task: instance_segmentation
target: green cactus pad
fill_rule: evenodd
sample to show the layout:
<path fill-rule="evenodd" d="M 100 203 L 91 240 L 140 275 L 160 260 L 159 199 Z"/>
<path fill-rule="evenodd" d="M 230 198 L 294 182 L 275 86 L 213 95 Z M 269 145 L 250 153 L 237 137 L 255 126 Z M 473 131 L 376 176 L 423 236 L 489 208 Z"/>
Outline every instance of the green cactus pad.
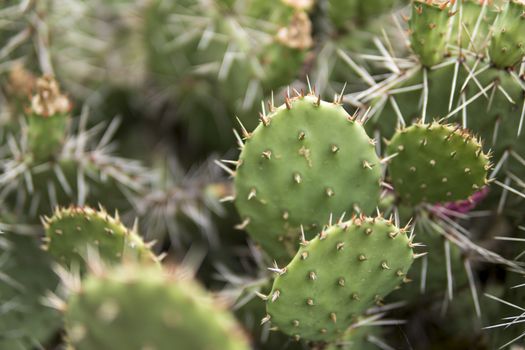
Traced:
<path fill-rule="evenodd" d="M 48 292 L 56 289 L 59 281 L 52 268 L 52 259 L 39 248 L 38 241 L 36 237 L 10 233 L 0 234 L 0 281 L 0 304 L 2 308 L 0 315 L 0 349 L 33 349 L 35 344 L 45 344 L 56 335 L 62 324 L 61 316 L 58 311 L 43 305 L 42 300 Z"/>
<path fill-rule="evenodd" d="M 45 117 L 38 115 L 30 115 L 28 118 L 28 145 L 35 161 L 38 162 L 46 161 L 57 155 L 66 136 L 66 133 L 69 121 L 69 114 L 58 114 L 49 117 Z"/>
<path fill-rule="evenodd" d="M 359 314 L 372 305 L 378 302 L 402 282 L 415 256 L 405 232 L 383 218 L 366 218 L 362 217 L 330 227 L 310 242 L 305 242 L 291 262 L 275 280 L 271 293 L 268 297 L 267 310 L 271 322 L 284 332 L 296 338 L 327 341 L 336 339 L 343 334 Z"/>
<path fill-rule="evenodd" d="M 51 77 L 46 76 L 37 80 L 36 87 L 36 93 L 31 100 L 31 105 L 28 109 L 28 136 L 28 146 L 35 162 L 45 162 L 57 155 L 61 148 L 66 135 L 71 104 L 68 98 L 61 93 L 58 83 Z"/>
<path fill-rule="evenodd" d="M 46 239 L 47 243 L 44 248 L 64 265 L 69 266 L 73 263 L 83 266 L 85 259 L 86 249 L 90 246 L 98 250 L 99 255 L 107 263 L 119 262 L 123 259 L 137 259 L 144 262 L 157 260 L 154 255 L 135 230 L 129 230 L 121 223 L 118 217 L 112 217 L 103 209 L 97 211 L 88 207 L 70 207 L 56 210 L 52 218 L 45 218 Z"/>
<path fill-rule="evenodd" d="M 461 22 L 458 20 L 454 21 L 454 25 L 450 37 L 450 42 L 456 44 L 460 40 L 461 46 L 464 48 L 468 48 L 477 52 L 481 51 L 485 49 L 484 42 L 488 36 L 490 31 L 490 27 L 494 21 L 497 14 L 494 10 L 494 6 L 488 3 L 484 5 L 484 1 L 476 0 L 463 0 L 460 2 L 461 10 Z"/>
<path fill-rule="evenodd" d="M 83 282 L 81 289 L 70 296 L 65 315 L 67 338 L 76 350 L 97 350 L 101 349 L 124 350 L 143 350 L 147 349 L 164 350 L 208 349 L 213 350 L 248 350 L 249 346 L 244 335 L 237 325 L 232 315 L 218 306 L 217 302 L 205 293 L 195 282 L 174 275 L 169 275 L 161 270 L 147 267 L 132 266 L 125 264 L 115 269 L 91 275 Z"/>
<path fill-rule="evenodd" d="M 387 153 L 393 157 L 388 166 L 389 174 L 396 192 L 405 204 L 418 204 L 422 202 L 436 203 L 467 199 L 471 195 L 486 184 L 487 171 L 489 167 L 489 158 L 482 150 L 482 145 L 467 132 L 451 125 L 443 125 L 436 123 L 430 124 L 415 124 L 396 133 L 388 145 Z"/>
<path fill-rule="evenodd" d="M 307 236 L 319 230 L 332 214 L 337 218 L 345 212 L 350 214 L 357 206 L 363 213 L 369 213 L 376 207 L 380 190 L 381 170 L 374 146 L 361 125 L 350 117 L 340 105 L 324 102 L 312 96 L 294 98 L 269 114 L 253 133 L 249 134 L 240 156 L 235 178 L 236 205 L 244 223 L 242 227 L 276 259 L 293 255 L 299 238 L 300 224 L 304 226 Z"/>
<path fill-rule="evenodd" d="M 434 0 L 430 1 L 422 0 L 414 0 L 412 6 L 412 14 L 409 21 L 410 40 L 412 49 L 419 57 L 421 64 L 427 67 L 433 66 L 439 63 L 443 60 L 447 50 L 447 33 L 450 23 L 450 15 L 448 1 L 442 1 Z"/>
<path fill-rule="evenodd" d="M 521 61 L 525 54 L 525 3 L 521 0 L 509 0 L 506 4 L 503 10 L 499 15 L 493 25 L 493 34 L 489 48 L 489 54 L 493 63 L 500 68 L 511 68 Z"/>

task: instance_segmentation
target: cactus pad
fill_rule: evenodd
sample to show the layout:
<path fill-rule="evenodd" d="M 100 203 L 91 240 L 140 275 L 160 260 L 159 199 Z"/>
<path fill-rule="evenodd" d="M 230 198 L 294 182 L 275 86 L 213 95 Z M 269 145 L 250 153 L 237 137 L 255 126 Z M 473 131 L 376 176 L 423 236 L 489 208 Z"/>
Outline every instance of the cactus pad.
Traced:
<path fill-rule="evenodd" d="M 38 241 L 35 237 L 18 234 L 7 233 L 0 235 L 0 304 L 2 308 L 0 315 L 0 349 L 33 349 L 35 344 L 44 344 L 56 335 L 62 325 L 61 316 L 59 312 L 42 304 L 42 300 L 48 291 L 55 290 L 58 284 L 58 278 L 52 269 L 52 261 L 47 254 L 39 249 Z"/>
<path fill-rule="evenodd" d="M 120 221 L 118 217 L 112 217 L 104 210 L 97 211 L 88 207 L 71 207 L 62 209 L 57 209 L 53 217 L 45 219 L 46 239 L 47 243 L 45 249 L 67 267 L 76 262 L 82 266 L 88 246 L 98 249 L 99 256 L 106 262 L 117 262 L 125 258 L 137 258 L 142 261 L 155 261 L 155 257 L 136 231 L 127 229 Z"/>
<path fill-rule="evenodd" d="M 96 273 L 88 277 L 83 283 L 80 290 L 70 296 L 65 316 L 68 339 L 76 350 L 96 350 L 101 349 L 124 350 L 138 350 L 153 349 L 157 350 L 198 349 L 221 350 L 249 350 L 248 345 L 243 333 L 239 329 L 232 315 L 218 307 L 216 302 L 191 280 L 184 280 L 180 277 L 168 274 L 158 269 L 123 264 L 114 270 Z"/>
<path fill-rule="evenodd" d="M 390 177 L 393 185 L 398 195 L 405 203 L 416 204 L 423 202 L 433 203 L 466 199 L 486 184 L 486 177 L 489 166 L 489 157 L 483 153 L 481 144 L 467 132 L 451 125 L 441 125 L 437 123 L 427 124 L 428 125 L 415 124 L 396 133 L 389 144 L 386 152 L 394 157 L 388 167 Z"/>
<path fill-rule="evenodd" d="M 493 35 L 489 49 L 489 53 L 492 61 L 498 68 L 510 68 L 520 62 L 525 55 L 525 39 L 523 33 L 525 33 L 525 3 L 521 0 L 511 0 L 506 3 L 504 8 L 495 21 L 493 27 Z"/>
<path fill-rule="evenodd" d="M 340 105 L 324 102 L 312 96 L 294 98 L 263 118 L 263 122 L 247 137 L 238 163 L 235 180 L 236 204 L 247 231 L 275 258 L 293 255 L 299 235 L 299 227 L 303 225 L 307 235 L 319 230 L 332 214 L 338 217 L 344 212 L 349 213 L 357 207 L 364 213 L 370 213 L 377 204 L 380 188 L 380 167 L 373 143 L 359 123 L 351 118 Z M 285 247 L 291 241 L 287 251 Z"/>
<path fill-rule="evenodd" d="M 449 1 L 431 0 L 433 1 L 421 0 L 415 0 L 412 5 L 412 14 L 409 21 L 410 39 L 412 49 L 419 57 L 422 64 L 428 67 L 438 64 L 442 61 L 446 52 L 447 42 L 447 33 L 449 26 L 450 19 L 449 6 Z"/>
<path fill-rule="evenodd" d="M 352 323 L 359 314 L 389 293 L 401 283 L 414 258 L 412 245 L 405 233 L 390 222 L 382 218 L 368 218 L 362 217 L 330 227 L 310 242 L 305 242 L 291 262 L 275 280 L 271 293 L 268 297 L 267 310 L 271 322 L 284 332 L 297 338 L 328 341 L 338 339 Z"/>
<path fill-rule="evenodd" d="M 66 96 L 61 94 L 58 84 L 53 78 L 45 77 L 37 80 L 37 92 L 33 97 L 31 101 L 31 106 L 28 110 L 28 145 L 35 161 L 39 162 L 46 161 L 53 157 L 60 149 L 65 138 L 69 119 L 69 112 L 71 108 L 71 104 L 69 100 Z"/>

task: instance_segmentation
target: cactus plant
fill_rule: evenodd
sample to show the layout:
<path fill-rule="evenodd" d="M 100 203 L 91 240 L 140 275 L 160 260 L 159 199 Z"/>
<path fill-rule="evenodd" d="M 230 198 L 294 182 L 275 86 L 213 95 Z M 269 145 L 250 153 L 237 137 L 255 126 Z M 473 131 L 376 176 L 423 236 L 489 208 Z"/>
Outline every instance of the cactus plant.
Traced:
<path fill-rule="evenodd" d="M 522 139 L 525 117 L 524 0 L 276 0 L 85 1 L 81 0 L 6 0 L 0 10 L 0 188 L 0 228 L 9 233 L 0 238 L 0 348 L 13 349 L 260 349 L 482 349 L 522 345 L 522 328 L 520 276 L 525 275 L 523 246 L 525 190 L 525 144 Z M 240 120 L 240 132 L 230 130 Z M 213 160 L 229 173 L 228 179 Z"/>
<path fill-rule="evenodd" d="M 450 25 L 449 1 L 431 1 L 422 0 L 418 1 L 414 1 L 412 5 L 412 13 L 409 22 L 409 26 L 411 45 L 412 50 L 417 54 L 420 59 L 421 64 L 428 67 L 433 66 L 441 62 L 444 58 L 447 48 L 447 36 Z"/>
<path fill-rule="evenodd" d="M 368 214 L 375 208 L 380 189 L 380 168 L 373 141 L 367 136 L 362 126 L 349 115 L 336 103 L 327 103 L 314 96 L 299 96 L 286 101 L 285 105 L 276 108 L 272 107 L 269 115 L 261 115 L 261 124 L 251 133 L 243 131 L 245 142 L 235 170 L 236 204 L 243 221 L 240 228 L 244 228 L 275 258 L 280 258 L 289 254 L 293 255 L 301 225 L 309 236 L 326 222 L 331 214 L 339 216 L 345 212 L 350 213 L 355 210 Z"/>
<path fill-rule="evenodd" d="M 152 177 L 139 162 L 126 160 L 109 154 L 107 147 L 118 123 L 118 119 L 109 125 L 102 136 L 96 137 L 100 132 L 100 126 L 86 131 L 87 115 L 71 120 L 78 125 L 78 132 L 72 133 L 68 130 L 70 102 L 60 91 L 55 80 L 47 76 L 38 80 L 37 88 L 27 112 L 27 127 L 15 128 L 6 136 L 5 153 L 0 161 L 2 172 L 0 176 L 0 188 L 2 188 L 2 198 L 27 216 L 27 220 L 34 220 L 40 213 L 49 214 L 57 204 L 68 205 L 72 200 L 82 205 L 89 201 L 96 206 L 97 200 L 91 201 L 89 197 L 104 196 L 110 192 L 115 193 L 113 204 L 105 202 L 113 208 L 127 202 L 123 191 L 135 192 L 146 189 Z M 18 124 L 17 120 L 11 122 Z"/>
<path fill-rule="evenodd" d="M 58 153 L 65 139 L 71 108 L 71 103 L 67 97 L 61 94 L 57 82 L 50 77 L 44 77 L 37 81 L 36 93 L 31 100 L 30 115 L 28 115 L 28 146 L 35 162 L 40 163 L 48 160 Z"/>
<path fill-rule="evenodd" d="M 386 295 L 402 282 L 415 256 L 412 250 L 412 244 L 404 229 L 399 229 L 383 218 L 367 218 L 363 216 L 325 229 L 312 241 L 303 241 L 302 246 L 289 264 L 279 272 L 267 301 L 267 318 L 282 331 L 298 339 L 303 338 L 314 340 L 335 340 L 342 336 L 356 316 L 375 303 L 380 303 Z"/>
<path fill-rule="evenodd" d="M 44 345 L 60 330 L 62 320 L 58 312 L 44 305 L 44 298 L 48 292 L 56 289 L 59 281 L 52 269 L 52 261 L 38 246 L 38 240 L 34 236 L 12 233 L 3 233 L 0 237 L 0 269 L 1 273 L 0 294 L 1 311 L 0 318 L 0 347 L 7 349 L 26 349 Z"/>
<path fill-rule="evenodd" d="M 483 153 L 481 144 L 470 135 L 452 126 L 432 123 L 427 125 L 415 124 L 396 133 L 388 145 L 387 152 L 390 156 L 394 156 L 389 165 L 390 176 L 395 189 L 403 201 L 414 204 L 422 202 L 449 202 L 467 198 L 486 184 L 487 171 L 490 167 L 488 157 Z"/>
<path fill-rule="evenodd" d="M 89 207 L 70 207 L 68 208 L 57 208 L 53 216 L 45 219 L 44 225 L 46 232 L 46 244 L 44 248 L 62 264 L 69 267 L 73 264 L 82 265 L 87 256 L 87 249 L 91 247 L 97 250 L 100 256 L 104 261 L 113 263 L 123 260 L 136 259 L 144 262 L 157 260 L 150 250 L 148 245 L 143 242 L 136 229 L 128 230 L 121 222 L 118 214 L 114 217 L 110 216 L 103 207 L 99 212 Z"/>
<path fill-rule="evenodd" d="M 103 271 L 90 275 L 82 284 L 78 290 L 73 290 L 67 301 L 65 316 L 66 328 L 69 341 L 76 349 L 86 350 L 103 348 L 122 349 L 206 349 L 248 350 L 248 341 L 231 315 L 217 305 L 210 296 L 206 294 L 198 284 L 191 280 L 184 279 L 184 273 L 173 271 L 169 273 L 154 269 L 129 265 L 125 265 L 109 271 Z"/>
<path fill-rule="evenodd" d="M 493 33 L 488 51 L 492 61 L 496 67 L 503 68 L 511 68 L 520 63 L 525 54 L 525 43 L 522 34 L 525 29 L 524 12 L 524 3 L 518 0 L 514 0 L 506 3 L 494 23 L 492 30 Z"/>

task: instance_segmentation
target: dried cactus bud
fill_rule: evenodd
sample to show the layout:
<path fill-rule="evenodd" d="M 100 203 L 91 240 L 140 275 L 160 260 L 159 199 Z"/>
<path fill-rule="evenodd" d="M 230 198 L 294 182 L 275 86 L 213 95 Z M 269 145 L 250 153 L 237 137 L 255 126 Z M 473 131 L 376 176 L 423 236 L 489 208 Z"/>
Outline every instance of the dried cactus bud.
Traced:
<path fill-rule="evenodd" d="M 31 113 L 44 117 L 51 117 L 60 114 L 67 114 L 71 109 L 71 103 L 67 96 L 63 95 L 56 80 L 48 75 L 38 79 L 36 83 L 36 94 L 32 97 L 31 104 Z"/>
<path fill-rule="evenodd" d="M 277 34 L 277 41 L 286 46 L 290 48 L 299 49 L 303 50 L 311 47 L 313 43 L 312 36 L 311 37 L 312 29 L 312 25 L 310 20 L 305 12 L 296 12 L 293 16 L 288 26 L 281 28 Z"/>
<path fill-rule="evenodd" d="M 312 8 L 314 4 L 314 0 L 282 0 L 283 3 L 298 10 L 304 10 L 308 11 Z"/>

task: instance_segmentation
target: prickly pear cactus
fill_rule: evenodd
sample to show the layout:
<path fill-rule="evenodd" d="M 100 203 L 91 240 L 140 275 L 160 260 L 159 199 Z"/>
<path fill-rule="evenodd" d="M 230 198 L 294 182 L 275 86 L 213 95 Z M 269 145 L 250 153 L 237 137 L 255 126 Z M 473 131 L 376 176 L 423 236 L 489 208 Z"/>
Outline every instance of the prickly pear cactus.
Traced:
<path fill-rule="evenodd" d="M 368 214 L 376 207 L 380 189 L 380 162 L 375 152 L 374 143 L 367 135 L 359 122 L 355 120 L 338 104 L 325 102 L 314 96 L 299 96 L 287 101 L 285 105 L 276 108 L 272 107 L 269 114 L 261 116 L 261 123 L 252 133 L 244 132 L 245 143 L 240 155 L 235 173 L 236 206 L 244 223 L 240 225 L 276 259 L 294 253 L 301 224 L 308 236 L 320 229 L 333 213 L 336 218 L 345 212 L 350 213 L 356 210 Z"/>
<path fill-rule="evenodd" d="M 0 349 L 237 350 L 435 349 L 490 349 L 523 344 L 523 292 L 511 282 L 510 271 L 525 275 L 523 243 L 525 196 L 525 53 L 524 0 L 45 0 L 4 0 L 0 6 L 0 216 L 0 229 L 43 236 L 45 251 L 36 247 L 37 236 L 0 237 Z M 140 217 L 141 233 L 122 224 L 118 216 L 91 209 L 99 203 L 122 214 L 122 223 Z M 235 135 L 241 153 L 237 159 L 218 162 L 231 178 L 212 165 L 216 154 L 232 155 Z M 214 295 L 181 276 L 194 273 Z M 189 266 L 191 271 L 162 272 L 170 264 Z M 229 305 L 244 328 L 241 332 L 232 316 L 221 305 Z M 45 233 L 37 219 L 55 212 L 55 216 L 44 220 Z M 60 286 L 49 268 L 54 258 Z M 240 133 L 230 133 L 238 119 L 241 125 Z M 485 301 L 490 296 L 496 301 L 492 311 Z M 491 324 L 505 332 L 487 332 Z M 42 302 L 62 312 L 42 308 Z M 259 120 L 254 117 L 264 100 Z M 236 209 L 219 202 L 234 202 Z"/>
<path fill-rule="evenodd" d="M 129 259 L 150 262 L 156 261 L 154 254 L 150 251 L 149 246 L 145 244 L 135 228 L 130 230 L 123 225 L 118 216 L 112 217 L 103 209 L 98 211 L 88 207 L 72 207 L 66 208 L 58 208 L 51 218 L 45 218 L 44 223 L 46 234 L 46 244 L 44 248 L 61 263 L 67 266 L 74 264 L 84 265 L 88 247 L 94 248 L 105 262 L 114 263 Z"/>
<path fill-rule="evenodd" d="M 414 258 L 412 243 L 407 236 L 404 229 L 400 229 L 381 217 L 373 218 L 360 217 L 325 229 L 313 240 L 303 242 L 301 247 L 288 266 L 281 270 L 267 299 L 267 318 L 282 331 L 298 339 L 332 341 L 342 336 L 344 332 L 359 315 L 375 303 L 380 303 L 386 295 L 402 282 Z"/>
<path fill-rule="evenodd" d="M 1 129 L 6 135 L 0 139 L 2 147 L 0 186 L 2 201 L 7 203 L 15 214 L 24 217 L 23 221 L 38 221 L 39 215 L 51 213 L 58 205 L 67 206 L 73 202 L 79 205 L 89 204 L 94 205 L 101 202 L 113 209 L 122 207 L 128 208 L 130 195 L 145 189 L 152 180 L 152 175 L 140 162 L 113 156 L 111 151 L 114 147 L 109 145 L 118 125 L 118 119 L 113 120 L 105 130 L 102 124 L 88 128 L 87 108 L 80 118 L 70 118 L 71 101 L 59 90 L 57 81 L 48 75 L 36 81 L 36 89 L 28 107 L 26 100 L 25 122 L 15 114 L 6 127 Z"/>
<path fill-rule="evenodd" d="M 436 123 L 429 124 L 415 124 L 396 133 L 388 145 L 387 152 L 392 158 L 388 167 L 394 188 L 402 200 L 407 203 L 417 204 L 421 202 L 427 202 L 432 203 L 465 199 L 487 184 L 487 171 L 490 167 L 489 162 L 489 157 L 483 152 L 481 144 L 468 132 L 452 125 L 443 125 Z"/>
<path fill-rule="evenodd" d="M 443 60 L 447 49 L 447 33 L 449 29 L 450 18 L 449 5 L 450 1 L 446 0 L 418 0 L 413 2 L 412 7 L 412 13 L 409 22 L 411 46 L 413 51 L 418 55 L 423 65 L 429 67 L 439 63 Z"/>
<path fill-rule="evenodd" d="M 525 53 L 525 38 L 522 36 L 525 31 L 525 5 L 522 0 L 511 0 L 506 3 L 496 19 L 492 29 L 493 35 L 488 49 L 492 62 L 499 68 L 511 68 L 521 61 Z"/>
<path fill-rule="evenodd" d="M 28 108 L 29 114 L 27 117 L 28 129 L 28 146 L 36 163 L 50 160 L 60 150 L 65 139 L 70 115 L 71 104 L 69 99 L 61 93 L 57 81 L 50 77 L 44 77 L 37 80 L 36 87 L 36 92 L 31 101 L 31 107 Z"/>
<path fill-rule="evenodd" d="M 495 1 L 473 0 L 461 0 L 458 16 L 453 19 L 453 27 L 450 36 L 450 41 L 454 43 L 459 43 L 462 47 L 471 49 L 477 52 L 486 46 L 485 40 L 489 35 L 491 25 L 496 18 L 497 14 L 492 5 Z M 461 20 L 458 19 L 460 15 Z"/>
<path fill-rule="evenodd" d="M 57 334 L 62 324 L 61 315 L 56 311 L 44 305 L 43 300 L 47 293 L 56 289 L 59 281 L 52 269 L 52 261 L 38 246 L 38 241 L 36 237 L 10 233 L 0 234 L 0 302 L 2 309 L 0 316 L 0 349 L 31 349 L 37 344 L 44 344 Z"/>
<path fill-rule="evenodd" d="M 92 274 L 84 280 L 79 290 L 73 291 L 68 300 L 65 315 L 67 337 L 74 348 L 78 350 L 94 350 L 98 349 L 133 350 L 154 349 L 158 350 L 187 349 L 232 350 L 249 350 L 248 341 L 231 314 L 221 308 L 196 282 L 160 270 L 128 265 L 124 265 L 112 270 Z"/>

